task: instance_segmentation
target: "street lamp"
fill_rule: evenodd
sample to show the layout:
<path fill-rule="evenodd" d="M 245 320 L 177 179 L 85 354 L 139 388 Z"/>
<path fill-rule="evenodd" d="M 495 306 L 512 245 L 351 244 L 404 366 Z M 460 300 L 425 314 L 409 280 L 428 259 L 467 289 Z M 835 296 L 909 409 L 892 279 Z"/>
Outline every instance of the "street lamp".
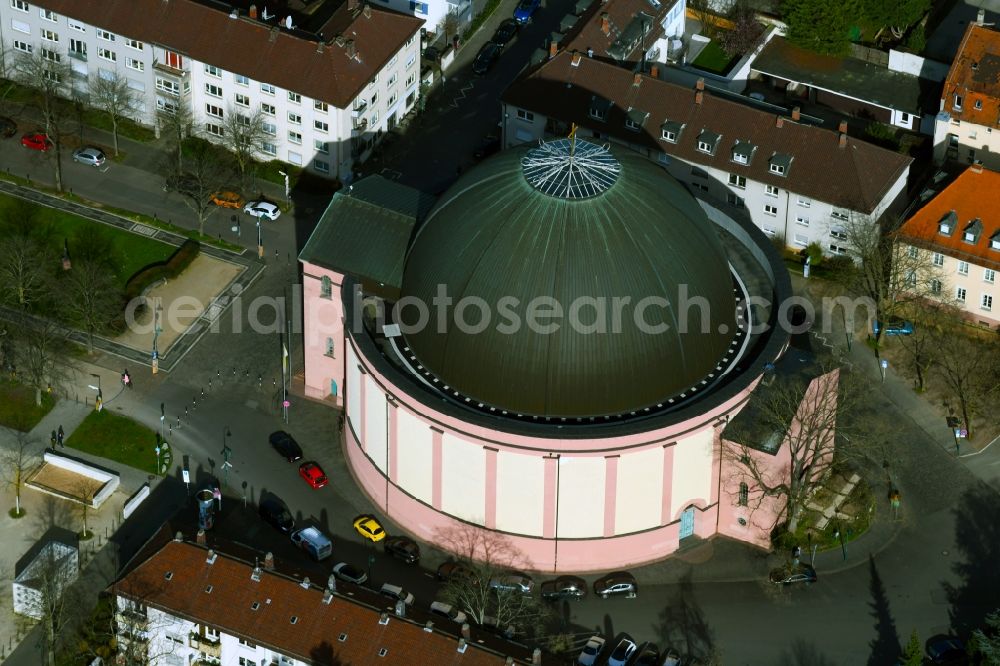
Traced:
<path fill-rule="evenodd" d="M 228 426 L 224 426 L 223 439 L 224 445 L 221 454 L 223 458 L 222 468 L 224 472 L 226 485 L 228 485 L 228 474 L 229 470 L 232 466 L 231 459 L 232 451 L 228 444 L 228 439 L 232 434 Z"/>
<path fill-rule="evenodd" d="M 97 391 L 97 396 L 95 406 L 96 411 L 101 411 L 103 408 L 103 396 L 101 388 L 101 377 L 99 374 L 91 373 L 91 376 L 97 379 L 97 385 L 88 385 L 88 388 L 92 389 Z"/>
<path fill-rule="evenodd" d="M 290 196 L 289 176 L 286 172 L 279 170 L 278 173 L 284 177 L 284 186 L 286 203 L 288 203 Z"/>
<path fill-rule="evenodd" d="M 258 258 L 263 260 L 264 252 L 264 247 L 262 241 L 262 234 L 261 221 L 258 216 L 256 223 L 257 228 L 258 252 Z"/>

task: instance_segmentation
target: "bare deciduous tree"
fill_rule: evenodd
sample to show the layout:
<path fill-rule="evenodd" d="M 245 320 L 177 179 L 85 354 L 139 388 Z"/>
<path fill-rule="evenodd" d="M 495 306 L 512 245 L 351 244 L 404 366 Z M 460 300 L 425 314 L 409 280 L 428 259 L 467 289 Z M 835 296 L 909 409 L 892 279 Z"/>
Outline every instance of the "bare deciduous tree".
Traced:
<path fill-rule="evenodd" d="M 222 187 L 229 176 L 230 170 L 220 159 L 219 149 L 206 141 L 198 139 L 188 143 L 187 156 L 187 171 L 175 176 L 175 190 L 182 195 L 184 201 L 196 216 L 199 224 L 199 233 L 204 234 L 204 225 L 211 212 L 215 209 L 210 200 L 211 195 Z"/>
<path fill-rule="evenodd" d="M 957 323 L 949 332 L 946 343 L 939 346 L 936 365 L 937 375 L 944 383 L 957 405 L 970 439 L 973 437 L 973 420 L 979 416 L 992 404 L 1000 389 L 1000 344 L 993 338 L 973 337 L 960 329 L 961 325 Z"/>
<path fill-rule="evenodd" d="M 763 42 L 764 34 L 764 26 L 757 17 L 755 9 L 745 0 L 738 0 L 730 11 L 730 19 L 733 24 L 733 28 L 723 34 L 721 41 L 722 47 L 730 57 L 741 56 L 753 51 Z"/>
<path fill-rule="evenodd" d="M 24 381 L 35 389 L 36 404 L 41 405 L 42 393 L 48 386 L 58 385 L 67 376 L 71 363 L 68 351 L 68 342 L 64 331 L 54 323 L 46 320 L 26 319 L 18 323 L 15 351 L 16 365 Z"/>
<path fill-rule="evenodd" d="M 87 478 L 83 478 L 74 486 L 73 491 L 78 500 L 75 505 L 83 527 L 79 535 L 81 539 L 89 539 L 93 537 L 93 533 L 89 528 L 89 520 L 92 501 L 100 487 L 99 483 L 93 479 Z"/>
<path fill-rule="evenodd" d="M 960 320 L 960 313 L 949 304 L 938 301 L 927 301 L 910 313 L 914 324 L 913 334 L 898 336 L 898 341 L 904 352 L 906 362 L 913 373 L 916 389 L 920 391 L 924 391 L 933 366 L 937 361 L 942 348 L 947 345 L 950 330 L 955 322 Z"/>
<path fill-rule="evenodd" d="M 24 511 L 21 506 L 20 495 L 25 477 L 34 461 L 30 451 L 34 443 L 29 437 L 27 433 L 17 429 L 11 447 L 5 450 L 0 460 L 2 464 L 2 469 L 4 485 L 14 493 L 15 499 L 15 505 L 12 516 L 19 517 L 24 516 Z"/>
<path fill-rule="evenodd" d="M 126 118 L 130 118 L 138 111 L 140 102 L 139 94 L 129 86 L 128 79 L 118 72 L 114 72 L 108 76 L 96 75 L 89 80 L 89 97 L 91 105 L 107 114 L 112 124 L 113 146 L 115 156 L 119 156 L 119 123 Z"/>
<path fill-rule="evenodd" d="M 32 586 L 37 593 L 33 609 L 38 622 L 42 628 L 40 641 L 44 663 L 48 666 L 55 666 L 57 654 L 66 642 L 70 629 L 79 618 L 79 610 L 86 607 L 80 589 L 72 584 L 77 571 L 63 559 L 57 559 L 55 551 L 49 550 L 49 557 L 43 560 L 38 576 L 33 582 Z"/>
<path fill-rule="evenodd" d="M 263 145 L 270 135 L 265 131 L 266 117 L 260 108 L 245 112 L 241 112 L 231 106 L 226 112 L 222 124 L 224 135 L 224 143 L 233 153 L 236 163 L 242 187 L 246 188 L 251 186 L 252 171 L 255 156 L 263 152 Z"/>
<path fill-rule="evenodd" d="M 58 191 L 63 191 L 61 162 L 62 144 L 62 127 L 68 106 L 67 99 L 69 88 L 68 82 L 73 74 L 71 67 L 63 61 L 63 56 L 38 44 L 29 53 L 17 52 L 11 64 L 11 73 L 14 80 L 33 91 L 34 105 L 42 116 L 45 132 L 54 145 L 50 155 L 53 163 L 55 184 Z"/>
<path fill-rule="evenodd" d="M 182 173 L 184 168 L 183 151 L 185 139 L 193 133 L 193 116 L 189 104 L 183 100 L 178 98 L 169 105 L 158 111 L 158 120 L 161 131 L 167 135 L 176 160 L 175 173 Z"/>
<path fill-rule="evenodd" d="M 20 234 L 13 234 L 0 239 L 0 296 L 2 300 L 25 310 L 30 309 L 51 292 L 52 276 L 55 265 L 53 255 L 36 237 Z"/>
<path fill-rule="evenodd" d="M 66 289 L 64 303 L 71 320 L 88 334 L 88 348 L 93 354 L 94 346 L 94 335 L 107 327 L 109 322 L 115 318 L 121 310 L 124 296 L 105 266 L 95 261 L 81 260 L 75 262 L 65 278 Z"/>

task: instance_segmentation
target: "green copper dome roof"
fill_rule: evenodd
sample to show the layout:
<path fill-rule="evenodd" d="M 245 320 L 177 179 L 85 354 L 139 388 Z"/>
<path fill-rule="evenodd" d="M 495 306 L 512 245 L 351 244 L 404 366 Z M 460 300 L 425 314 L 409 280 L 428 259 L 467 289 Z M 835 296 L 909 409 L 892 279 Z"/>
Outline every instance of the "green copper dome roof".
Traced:
<path fill-rule="evenodd" d="M 464 175 L 439 201 L 413 240 L 404 267 L 400 318 L 408 346 L 421 365 L 452 391 L 511 413 L 555 417 L 599 416 L 641 410 L 689 390 L 716 371 L 736 332 L 734 285 L 718 234 L 693 197 L 660 167 L 629 151 L 616 151 L 582 141 L 562 140 L 536 147 L 521 147 L 505 151 Z M 527 324 L 532 302 L 540 313 L 553 312 L 552 302 L 562 308 L 562 317 L 535 316 L 536 327 Z M 414 298 L 430 308 L 426 324 L 418 327 Z M 705 305 L 688 307 L 689 329 L 684 333 L 681 306 L 685 298 Z M 661 304 L 651 301 L 636 322 L 637 306 L 649 296 L 667 299 Z M 442 294 L 453 300 L 447 310 L 439 306 Z M 702 310 L 710 324 L 702 331 Z"/>

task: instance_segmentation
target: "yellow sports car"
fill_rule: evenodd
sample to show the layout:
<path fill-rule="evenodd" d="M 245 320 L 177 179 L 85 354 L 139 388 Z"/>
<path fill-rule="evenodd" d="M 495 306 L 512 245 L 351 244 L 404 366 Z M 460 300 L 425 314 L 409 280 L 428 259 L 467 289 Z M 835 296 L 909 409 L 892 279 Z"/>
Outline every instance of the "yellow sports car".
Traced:
<path fill-rule="evenodd" d="M 354 528 L 361 536 L 374 542 L 378 542 L 382 540 L 386 537 L 385 531 L 376 519 L 369 515 L 362 515 L 355 520 L 353 524 Z"/>

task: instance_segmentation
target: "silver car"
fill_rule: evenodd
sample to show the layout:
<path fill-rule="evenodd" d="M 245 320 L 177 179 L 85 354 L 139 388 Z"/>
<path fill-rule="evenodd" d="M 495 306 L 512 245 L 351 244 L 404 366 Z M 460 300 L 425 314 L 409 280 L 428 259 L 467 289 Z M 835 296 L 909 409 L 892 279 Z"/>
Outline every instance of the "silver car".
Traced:
<path fill-rule="evenodd" d="M 98 167 L 104 164 L 106 160 L 106 155 L 101 149 L 94 147 L 82 147 L 73 152 L 72 156 L 75 161 L 84 164 Z"/>
<path fill-rule="evenodd" d="M 489 582 L 489 588 L 498 591 L 516 591 L 526 595 L 531 593 L 533 588 L 533 580 L 526 574 L 520 572 L 512 571 L 493 577 Z"/>
<path fill-rule="evenodd" d="M 260 218 L 266 218 L 272 220 L 277 220 L 281 213 L 280 209 L 275 204 L 264 201 L 254 201 L 248 203 L 244 208 L 244 213 Z"/>

